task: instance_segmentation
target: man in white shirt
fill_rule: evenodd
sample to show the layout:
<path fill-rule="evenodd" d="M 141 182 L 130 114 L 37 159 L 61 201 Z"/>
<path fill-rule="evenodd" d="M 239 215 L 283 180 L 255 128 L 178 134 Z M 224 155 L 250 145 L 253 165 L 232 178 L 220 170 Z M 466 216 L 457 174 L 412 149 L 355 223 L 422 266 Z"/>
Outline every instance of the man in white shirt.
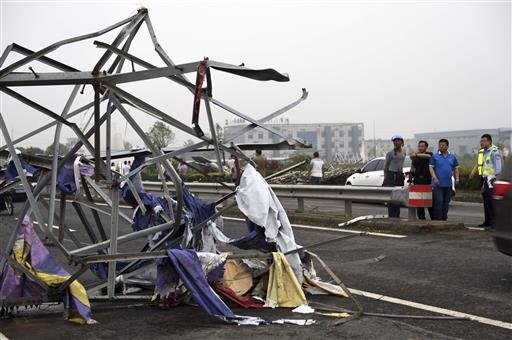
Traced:
<path fill-rule="evenodd" d="M 122 168 L 122 175 L 127 175 L 130 171 L 130 166 L 127 161 L 124 161 Z"/>
<path fill-rule="evenodd" d="M 238 176 L 236 164 L 236 159 L 235 155 L 232 154 L 227 162 L 227 166 L 229 170 L 231 177 L 232 181 L 235 183 L 238 177 Z"/>
<path fill-rule="evenodd" d="M 308 177 L 310 177 L 310 183 L 313 184 L 320 184 L 321 180 L 323 176 L 324 169 L 323 168 L 324 162 L 321 158 L 320 160 L 319 153 L 315 151 L 313 155 L 314 157 L 311 161 L 308 167 Z"/>

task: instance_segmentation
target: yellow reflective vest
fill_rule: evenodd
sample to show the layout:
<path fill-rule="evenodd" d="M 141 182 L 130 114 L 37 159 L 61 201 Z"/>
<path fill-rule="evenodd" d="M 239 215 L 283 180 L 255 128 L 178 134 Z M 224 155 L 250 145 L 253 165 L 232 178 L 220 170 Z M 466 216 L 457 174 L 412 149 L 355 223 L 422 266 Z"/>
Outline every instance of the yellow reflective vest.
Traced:
<path fill-rule="evenodd" d="M 478 174 L 481 176 L 486 177 L 492 175 L 494 175 L 495 167 L 494 169 L 494 164 L 491 157 L 494 152 L 498 151 L 498 147 L 494 145 L 491 146 L 491 151 L 486 155 L 484 160 L 484 155 L 485 149 L 481 148 L 478 152 L 477 162 L 478 168 Z"/>

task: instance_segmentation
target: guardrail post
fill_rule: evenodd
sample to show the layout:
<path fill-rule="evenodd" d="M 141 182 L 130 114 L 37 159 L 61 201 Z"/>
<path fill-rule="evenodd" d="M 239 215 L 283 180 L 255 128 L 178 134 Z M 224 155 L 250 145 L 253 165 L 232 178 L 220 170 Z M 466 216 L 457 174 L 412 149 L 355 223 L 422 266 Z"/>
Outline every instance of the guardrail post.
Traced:
<path fill-rule="evenodd" d="M 345 209 L 345 215 L 347 218 L 351 218 L 352 216 L 352 201 L 348 200 L 346 200 L 344 201 Z"/>
<path fill-rule="evenodd" d="M 297 197 L 298 205 L 297 212 L 304 212 L 304 198 L 299 197 L 298 199 Z"/>
<path fill-rule="evenodd" d="M 408 220 L 416 220 L 416 208 L 412 207 L 408 207 Z"/>

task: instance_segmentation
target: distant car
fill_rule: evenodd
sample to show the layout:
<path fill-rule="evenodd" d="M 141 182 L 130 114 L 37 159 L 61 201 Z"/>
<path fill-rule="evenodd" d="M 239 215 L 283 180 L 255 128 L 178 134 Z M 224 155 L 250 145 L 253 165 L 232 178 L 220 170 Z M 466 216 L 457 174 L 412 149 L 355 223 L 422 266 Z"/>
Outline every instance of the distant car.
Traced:
<path fill-rule="evenodd" d="M 384 169 L 385 157 L 379 157 L 370 161 L 361 168 L 356 171 L 356 173 L 348 177 L 345 184 L 347 185 L 360 186 L 382 186 L 384 179 Z M 405 185 L 408 185 L 407 181 L 409 176 L 411 164 L 411 159 L 407 157 L 404 162 L 404 166 L 403 170 L 405 178 Z"/>
<path fill-rule="evenodd" d="M 493 234 L 494 241 L 498 250 L 502 253 L 507 255 L 512 256 L 512 162 L 508 161 L 503 170 L 502 174 L 494 184 L 494 190 L 493 194 L 495 214 L 495 231 Z"/>

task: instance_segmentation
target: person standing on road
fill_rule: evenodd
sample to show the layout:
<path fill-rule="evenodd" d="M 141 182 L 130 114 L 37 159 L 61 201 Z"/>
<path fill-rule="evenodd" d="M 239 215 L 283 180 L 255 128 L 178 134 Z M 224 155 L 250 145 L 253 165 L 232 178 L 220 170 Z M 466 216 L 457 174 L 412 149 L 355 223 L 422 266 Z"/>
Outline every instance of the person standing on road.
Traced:
<path fill-rule="evenodd" d="M 237 160 L 236 156 L 233 154 L 231 154 L 230 158 L 227 162 L 227 166 L 229 170 L 232 181 L 235 183 L 238 177 L 237 164 L 236 165 Z"/>
<path fill-rule="evenodd" d="M 412 183 L 416 185 L 431 185 L 432 179 L 430 172 L 429 167 L 430 160 L 432 156 L 432 152 L 427 151 L 428 147 L 428 142 L 421 140 L 418 143 L 418 151 L 410 154 L 412 162 L 410 173 L 409 183 Z M 421 207 L 417 207 L 417 213 L 418 219 L 425 220 L 425 208 Z M 432 208 L 428 208 L 430 217 L 432 220 L 433 214 Z"/>
<path fill-rule="evenodd" d="M 319 155 L 318 151 L 315 151 L 313 155 L 314 158 L 310 161 L 310 163 L 308 167 L 308 176 L 310 179 L 310 183 L 314 185 L 320 184 L 323 176 L 324 170 L 324 162 L 319 156 Z"/>
<path fill-rule="evenodd" d="M 501 155 L 497 147 L 492 144 L 492 137 L 488 134 L 481 135 L 480 144 L 481 148 L 478 153 L 477 163 L 470 174 L 470 178 L 474 177 L 475 172 L 478 171 L 478 175 L 480 176 L 480 183 L 483 200 L 484 212 L 484 222 L 478 226 L 489 230 L 493 229 L 494 223 L 494 208 L 492 195 L 492 191 L 496 177 L 501 173 L 502 165 Z"/>
<path fill-rule="evenodd" d="M 128 161 L 124 161 L 123 165 L 122 166 L 122 174 L 123 176 L 128 174 L 130 171 L 130 164 L 129 166 Z"/>
<path fill-rule="evenodd" d="M 405 150 L 403 149 L 404 141 L 402 137 L 398 134 L 394 134 L 391 139 L 392 140 L 394 148 L 386 154 L 384 169 L 384 179 L 383 186 L 387 187 L 400 186 L 404 186 L 405 177 L 403 173 L 403 165 L 405 160 L 406 154 Z M 388 203 L 388 216 L 394 218 L 400 218 L 400 204 Z"/>
<path fill-rule="evenodd" d="M 266 158 L 262 155 L 262 150 L 257 149 L 255 152 L 255 156 L 254 159 L 253 159 L 257 166 L 256 170 L 264 177 L 266 176 L 266 172 L 267 162 Z"/>
<path fill-rule="evenodd" d="M 448 149 L 449 143 L 448 139 L 440 139 L 438 144 L 439 148 L 438 152 L 433 155 L 430 160 L 430 173 L 432 177 L 433 197 L 433 220 L 447 220 L 448 210 L 452 192 L 452 177 L 456 178 L 454 183 L 459 184 L 459 164 L 454 154 L 450 153 Z"/>
<path fill-rule="evenodd" d="M 188 167 L 186 163 L 182 161 L 180 161 L 179 166 L 178 164 L 177 171 L 179 176 L 183 182 L 185 182 L 188 176 Z"/>

